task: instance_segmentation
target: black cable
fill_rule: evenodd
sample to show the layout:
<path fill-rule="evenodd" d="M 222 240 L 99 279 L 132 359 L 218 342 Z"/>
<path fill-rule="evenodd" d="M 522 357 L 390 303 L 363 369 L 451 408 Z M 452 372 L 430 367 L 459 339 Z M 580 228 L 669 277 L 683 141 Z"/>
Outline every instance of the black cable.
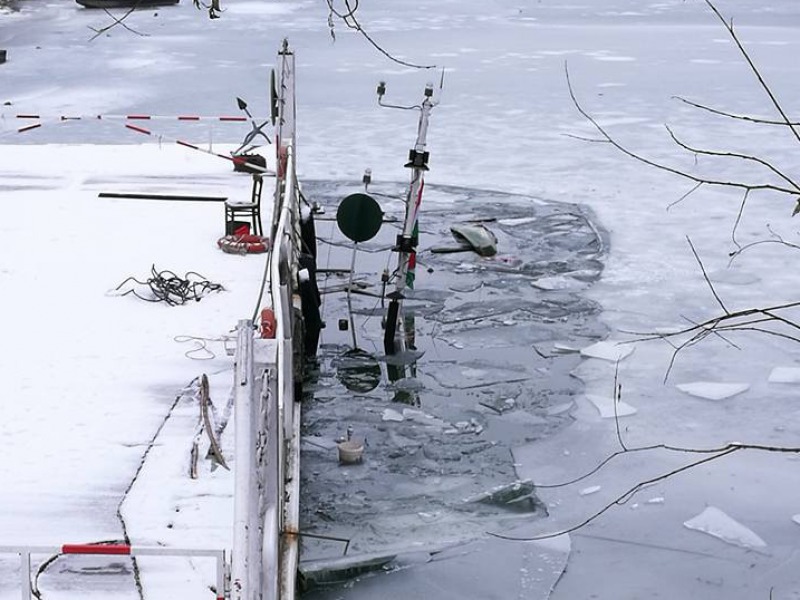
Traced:
<path fill-rule="evenodd" d="M 171 306 L 183 305 L 191 300 L 198 301 L 211 292 L 221 291 L 225 288 L 220 284 L 212 282 L 197 272 L 189 271 L 182 277 L 169 270 L 158 271 L 153 264 L 151 270 L 151 277 L 144 281 L 139 280 L 132 276 L 127 278 L 116 287 L 115 291 L 119 290 L 126 284 L 131 281 L 142 287 L 147 288 L 150 292 L 149 296 L 139 292 L 133 287 L 119 294 L 123 296 L 131 294 L 142 300 L 150 302 L 164 302 Z"/>
<path fill-rule="evenodd" d="M 341 20 L 347 27 L 360 33 L 373 47 L 390 60 L 398 64 L 412 68 L 421 69 L 430 69 L 437 68 L 436 65 L 420 65 L 402 60 L 394 56 L 377 43 L 364 29 L 356 17 L 355 14 L 359 7 L 359 0 L 355 0 L 352 6 L 350 0 L 344 0 L 344 3 L 347 8 L 347 12 L 343 13 L 336 10 L 333 4 L 333 0 L 326 0 L 329 10 L 329 15 L 334 15 Z M 333 36 L 333 26 L 332 19 L 329 18 L 329 25 Z"/>

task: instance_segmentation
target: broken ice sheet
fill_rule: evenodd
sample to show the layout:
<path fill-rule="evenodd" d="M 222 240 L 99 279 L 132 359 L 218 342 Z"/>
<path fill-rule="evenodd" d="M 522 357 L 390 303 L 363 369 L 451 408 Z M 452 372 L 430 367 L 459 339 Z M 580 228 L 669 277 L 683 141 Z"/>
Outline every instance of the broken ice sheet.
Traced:
<path fill-rule="evenodd" d="M 395 410 L 390 408 L 386 408 L 383 412 L 382 417 L 382 421 L 400 422 L 404 421 L 404 416 L 399 412 Z"/>
<path fill-rule="evenodd" d="M 581 355 L 590 358 L 595 358 L 612 362 L 621 361 L 630 355 L 635 348 L 631 345 L 624 345 L 614 342 L 605 342 L 598 342 L 585 348 L 581 349 Z"/>
<path fill-rule="evenodd" d="M 586 394 L 586 398 L 596 407 L 602 418 L 624 417 L 636 414 L 637 410 L 636 408 L 622 401 L 616 401 L 612 398 L 608 397 L 591 394 Z M 616 410 L 615 407 L 615 401 L 616 403 Z"/>
<path fill-rule="evenodd" d="M 539 289 L 547 291 L 565 290 L 570 291 L 580 290 L 588 287 L 588 283 L 573 278 L 568 276 L 552 276 L 550 277 L 541 277 L 531 282 L 530 285 Z"/>
<path fill-rule="evenodd" d="M 774 367 L 771 372 L 768 379 L 769 383 L 800 383 L 800 368 L 794 367 Z"/>
<path fill-rule="evenodd" d="M 690 529 L 702 532 L 717 538 L 727 543 L 749 549 L 761 549 L 767 546 L 766 542 L 751 530 L 735 520 L 718 508 L 710 506 L 697 516 L 685 522 L 684 526 Z"/>
<path fill-rule="evenodd" d="M 750 388 L 750 385 L 745 383 L 724 383 L 702 381 L 683 384 L 678 384 L 676 387 L 681 391 L 695 397 L 712 400 L 723 400 L 744 392 Z"/>

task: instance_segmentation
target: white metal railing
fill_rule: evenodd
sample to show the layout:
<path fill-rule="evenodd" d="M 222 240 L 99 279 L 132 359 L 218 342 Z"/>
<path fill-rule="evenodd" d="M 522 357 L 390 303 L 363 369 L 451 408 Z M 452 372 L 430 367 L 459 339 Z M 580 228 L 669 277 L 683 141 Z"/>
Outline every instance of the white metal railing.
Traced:
<path fill-rule="evenodd" d="M 32 596 L 31 571 L 31 555 L 117 555 L 140 556 L 171 556 L 208 557 L 216 559 L 216 600 L 225 600 L 228 596 L 228 591 L 225 584 L 228 580 L 227 573 L 227 564 L 225 560 L 225 551 L 219 550 L 131 546 L 126 544 L 67 544 L 59 546 L 30 546 L 20 545 L 0 546 L 0 554 L 19 554 L 21 563 L 20 575 L 21 595 L 22 600 L 31 600 Z"/>
<path fill-rule="evenodd" d="M 236 395 L 236 480 L 231 592 L 233 600 L 293 600 L 298 557 L 299 493 L 299 428 L 300 404 L 294 402 L 294 356 L 295 288 L 300 244 L 298 194 L 295 171 L 296 167 L 294 140 L 294 57 L 285 42 L 278 56 L 277 108 L 278 114 L 276 138 L 276 187 L 271 230 L 272 239 L 267 268 L 271 308 L 276 322 L 274 339 L 254 339 L 253 322 L 245 320 L 239 322 L 235 375 Z"/>

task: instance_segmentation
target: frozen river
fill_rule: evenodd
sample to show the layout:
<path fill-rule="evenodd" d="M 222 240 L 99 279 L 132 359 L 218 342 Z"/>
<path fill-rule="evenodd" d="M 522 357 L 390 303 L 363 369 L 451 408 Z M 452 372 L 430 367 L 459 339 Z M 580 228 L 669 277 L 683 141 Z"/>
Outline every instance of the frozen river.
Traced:
<path fill-rule="evenodd" d="M 222 218 L 217 208 L 95 203 L 97 191 L 144 186 L 155 191 L 236 194 L 247 187 L 229 180 L 228 165 L 169 146 L 174 137 L 215 149 L 240 142 L 248 127 L 215 122 L 177 123 L 174 116 L 235 114 L 238 95 L 257 113 L 265 113 L 269 69 L 281 40 L 287 36 L 298 55 L 300 178 L 355 186 L 369 166 L 376 186 L 401 181 L 417 115 L 375 107 L 375 83 L 388 82 L 387 102 L 414 103 L 427 82 L 441 77 L 393 63 L 340 24 L 331 40 L 326 3 L 229 0 L 222 18 L 211 22 L 187 4 L 136 13 L 121 27 L 88 41 L 110 18 L 65 1 L 20 0 L 18 13 L 0 12 L 0 47 L 9 53 L 0 70 L 0 195 L 12 213 L 0 226 L 1 329 L 8 340 L 0 367 L 1 434 L 14 456 L 0 467 L 0 530 L 10 544 L 115 539 L 121 534 L 115 511 L 165 410 L 201 369 L 212 374 L 212 394 L 224 399 L 230 386 L 229 361 L 221 347 L 201 368 L 173 338 L 189 332 L 216 340 L 251 311 L 261 265 L 223 260 L 214 246 Z M 662 128 L 667 122 L 689 142 L 709 149 L 762 154 L 791 174 L 798 142 L 783 129 L 731 121 L 671 100 L 676 94 L 734 113 L 776 118 L 767 98 L 719 22 L 701 0 L 518 3 L 426 0 L 418 3 L 362 2 L 359 19 L 384 47 L 407 61 L 445 66 L 444 90 L 430 126 L 430 185 L 521 194 L 552 206 L 587 205 L 610 242 L 599 280 L 578 294 L 601 324 L 581 339 L 588 343 L 605 330 L 611 342 L 630 339 L 629 331 L 652 331 L 707 319 L 721 310 L 685 240 L 690 236 L 717 291 L 730 307 L 760 306 L 791 299 L 795 284 L 790 254 L 776 244 L 759 246 L 729 265 L 732 229 L 742 197 L 719 188 L 705 188 L 667 210 L 692 187 L 670 175 L 650 170 L 606 146 L 577 139 L 595 134 L 570 101 L 565 82 L 565 62 L 581 103 L 622 141 L 651 158 L 733 179 L 773 180 L 774 173 L 744 170 L 738 161 L 710 162 L 679 150 Z M 570 556 L 552 598 L 798 598 L 799 488 L 795 454 L 739 453 L 659 482 L 580 529 L 556 547 L 482 539 L 458 550 L 407 558 L 411 568 L 339 589 L 336 597 L 404 597 L 444 589 L 462 598 L 543 597 Z M 499 472 L 544 484 L 563 482 L 589 470 L 621 446 L 613 419 L 602 418 L 618 380 L 629 413 L 619 431 L 628 447 L 664 443 L 701 448 L 739 441 L 793 448 L 799 435 L 796 378 L 783 377 L 798 365 L 792 341 L 741 334 L 731 340 L 711 339 L 680 354 L 667 382 L 664 377 L 673 349 L 665 344 L 639 344 L 622 363 L 564 354 L 556 360 L 579 381 L 572 410 L 541 438 L 542 423 Z M 171 469 L 141 483 L 138 502 L 129 507 L 134 539 L 170 545 L 228 545 L 228 482 L 219 471 L 198 483 L 184 481 L 178 457 Z M 742 40 L 790 115 L 799 114 L 796 64 L 800 10 L 793 1 L 719 1 L 719 9 L 735 22 Z M 686 457 L 655 452 L 626 454 L 592 477 L 573 486 L 538 490 L 548 516 L 537 513 L 519 534 L 552 533 L 578 524 L 639 482 L 681 467 Z M 148 271 L 153 262 L 179 270 L 197 269 L 227 285 L 228 293 L 170 313 L 104 295 L 127 276 Z M 455 407 L 432 392 L 459 389 L 480 367 L 438 382 L 418 363 L 422 410 L 449 425 L 474 419 L 485 434 L 507 417 L 475 403 Z M 740 244 L 770 238 L 771 230 L 796 242 L 791 198 L 753 193 L 737 230 Z M 148 600 L 209 588 L 200 569 L 180 562 L 181 582 L 157 566 L 143 570 Z M 532 368 L 544 367 L 550 341 L 526 316 L 488 318 L 501 330 L 518 331 Z M 454 309 L 449 306 L 421 321 L 440 336 L 436 347 L 448 361 L 475 342 L 467 333 L 435 321 Z M 150 138 L 125 129 L 120 118 L 63 120 L 62 116 L 153 114 Z M 391 434 L 408 423 L 383 419 L 382 411 L 371 415 L 382 443 L 414 444 Z M 332 362 L 344 335 L 324 346 L 319 379 L 337 385 Z M 2 561 L 0 598 L 18 598 L 16 567 Z M 42 126 L 22 134 L 16 114 L 40 114 Z M 462 290 L 465 313 L 479 318 L 483 302 Z M 320 422 L 321 443 L 344 432 Z M 435 272 L 455 271 L 456 264 L 432 263 Z M 365 544 L 387 534 L 365 530 Z M 173 441 L 192 435 L 191 420 Z M 505 430 L 511 445 L 517 423 Z"/>

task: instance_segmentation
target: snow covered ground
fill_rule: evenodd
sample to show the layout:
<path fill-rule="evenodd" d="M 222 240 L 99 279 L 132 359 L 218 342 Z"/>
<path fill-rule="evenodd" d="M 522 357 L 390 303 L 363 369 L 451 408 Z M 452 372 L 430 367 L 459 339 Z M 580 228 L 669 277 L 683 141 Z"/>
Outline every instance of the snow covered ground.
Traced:
<path fill-rule="evenodd" d="M 413 125 L 406 113 L 375 108 L 374 84 L 387 80 L 389 101 L 415 103 L 425 82 L 439 77 L 391 63 L 342 26 L 331 43 L 325 4 L 230 0 L 223 18 L 212 22 L 186 5 L 136 13 L 127 23 L 147 38 L 117 28 L 90 43 L 91 30 L 109 23 L 108 17 L 65 1 L 27 1 L 16 14 L 0 13 L 0 48 L 8 49 L 8 62 L 0 67 L 0 196 L 6 214 L 0 227 L 0 327 L 5 341 L 0 368 L 1 431 L 8 453 L 0 468 L 0 544 L 44 544 L 121 538 L 115 510 L 159 424 L 181 390 L 203 371 L 212 377 L 212 398 L 225 404 L 230 364 L 220 340 L 207 343 L 215 357 L 199 363 L 175 337 L 185 335 L 219 339 L 250 314 L 261 274 L 259 259 L 230 260 L 213 246 L 223 224 L 220 205 L 100 200 L 96 192 L 129 189 L 233 196 L 247 193 L 248 178 L 234 177 L 225 161 L 169 145 L 172 136 L 203 144 L 237 143 L 242 127 L 153 121 L 163 143 L 147 145 L 117 122 L 60 122 L 59 114 L 231 114 L 237 95 L 263 108 L 269 67 L 281 39 L 288 36 L 298 56 L 301 177 L 357 181 L 367 166 L 378 180 L 400 180 Z M 666 210 L 692 186 L 634 162 L 608 147 L 570 138 L 594 133 L 569 100 L 563 68 L 567 61 L 577 97 L 613 134 L 640 153 L 690 169 L 705 169 L 671 143 L 662 125 L 669 122 L 687 142 L 714 150 L 756 151 L 790 170 L 796 141 L 783 129 L 739 123 L 693 109 L 672 99 L 675 94 L 730 111 L 775 118 L 767 99 L 721 26 L 701 0 L 559 2 L 533 3 L 423 0 L 412 7 L 400 2 L 363 3 L 359 18 L 385 47 L 411 61 L 447 67 L 442 103 L 434 112 L 430 133 L 431 182 L 495 189 L 590 205 L 611 234 L 611 249 L 603 279 L 587 293 L 603 305 L 612 341 L 631 338 L 624 331 L 647 331 L 702 320 L 720 311 L 686 242 L 689 235 L 725 304 L 732 310 L 793 299 L 791 249 L 759 245 L 728 266 L 732 231 L 741 197 L 726 190 L 704 189 Z M 797 456 L 743 451 L 655 484 L 571 535 L 569 565 L 552 598 L 800 598 Z M 798 368 L 793 342 L 742 334 L 734 346 L 714 337 L 682 353 L 664 383 L 672 349 L 664 343 L 640 344 L 618 367 L 623 401 L 637 412 L 620 420 L 620 433 L 628 447 L 662 443 L 700 448 L 736 441 L 781 446 L 798 445 L 797 379 L 787 370 L 769 380 L 774 368 Z M 230 498 L 219 471 L 185 480 L 181 445 L 196 419 L 191 400 L 183 398 L 162 444 L 177 448 L 171 459 L 149 462 L 123 511 L 138 542 L 213 547 L 229 545 L 229 532 L 210 515 L 225 514 Z M 586 382 L 586 396 L 576 401 L 575 424 L 564 434 L 515 451 L 519 473 L 543 485 L 574 478 L 619 448 L 614 420 L 601 418 L 597 398 L 614 396 L 615 363 L 588 357 L 575 373 Z M 798 114 L 795 63 L 800 9 L 791 1 L 720 0 L 719 8 L 729 17 L 789 114 Z M 552 517 L 520 531 L 521 535 L 559 531 L 578 523 L 634 485 L 698 458 L 657 451 L 623 455 L 586 481 L 541 492 Z M 129 275 L 145 276 L 152 264 L 181 273 L 194 269 L 228 290 L 181 308 L 170 308 L 106 294 Z M 795 242 L 790 198 L 753 194 L 737 231 L 741 243 L 768 238 L 767 224 Z M 166 569 L 152 564 L 146 598 L 184 596 L 209 584 L 211 568 L 199 563 L 170 581 Z M 474 597 L 530 597 L 538 565 L 532 546 L 508 541 L 505 552 L 523 557 L 518 574 Z M 0 560 L 0 598 L 18 598 L 16 562 Z M 14 113 L 49 114 L 44 127 L 20 135 Z M 723 180 L 749 176 L 738 161 L 720 162 L 712 168 Z M 351 599 L 377 593 L 368 581 L 337 593 Z M 97 583 L 86 591 L 107 597 L 135 598 L 133 587 L 117 594 Z M 380 581 L 388 596 L 408 570 Z M 74 597 L 51 582 L 47 598 Z M 736 384 L 740 393 L 726 397 L 718 384 Z"/>

